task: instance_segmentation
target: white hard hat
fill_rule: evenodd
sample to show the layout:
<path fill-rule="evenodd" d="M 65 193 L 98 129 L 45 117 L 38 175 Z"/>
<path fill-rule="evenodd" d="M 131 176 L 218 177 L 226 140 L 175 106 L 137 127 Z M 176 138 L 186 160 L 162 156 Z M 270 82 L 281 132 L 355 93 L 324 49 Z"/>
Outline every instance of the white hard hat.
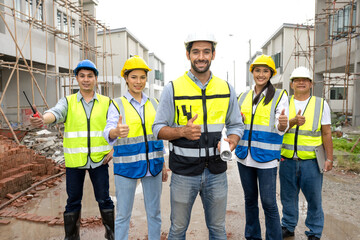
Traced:
<path fill-rule="evenodd" d="M 308 68 L 301 66 L 297 68 L 293 70 L 293 71 L 290 77 L 290 80 L 293 80 L 295 78 L 306 78 L 311 80 L 312 82 L 312 78 L 311 76 Z"/>
<path fill-rule="evenodd" d="M 195 33 L 190 33 L 187 37 L 184 43 L 185 43 L 185 48 L 190 42 L 201 41 L 208 41 L 213 43 L 215 48 L 217 43 L 217 42 L 215 38 L 214 34 L 207 32 L 197 32 Z"/>

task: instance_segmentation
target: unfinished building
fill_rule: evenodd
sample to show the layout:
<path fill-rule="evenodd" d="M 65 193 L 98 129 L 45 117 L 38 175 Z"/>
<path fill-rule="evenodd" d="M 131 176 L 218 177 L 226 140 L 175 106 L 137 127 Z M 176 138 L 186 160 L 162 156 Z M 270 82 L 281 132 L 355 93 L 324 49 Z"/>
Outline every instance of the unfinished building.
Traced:
<path fill-rule="evenodd" d="M 359 75 L 360 69 L 360 50 L 359 27 L 360 1 L 351 0 L 349 1 L 334 1 L 316 0 L 315 19 L 315 32 L 314 55 L 314 79 L 315 85 L 314 89 L 315 95 L 324 97 L 329 100 L 329 104 L 333 112 L 341 112 L 345 117 L 345 123 L 352 121 L 352 125 L 356 126 L 360 125 L 360 97 L 357 93 L 360 89 Z"/>
<path fill-rule="evenodd" d="M 112 52 L 105 48 L 101 53 L 97 47 L 97 31 L 102 31 L 109 35 L 110 32 L 105 25 L 96 20 L 95 15 L 97 0 L 79 0 L 75 1 L 65 0 L 0 0 L 0 95 L 0 109 L 2 124 L 11 129 L 24 123 L 28 115 L 32 114 L 24 96 L 23 91 L 27 93 L 31 102 L 37 105 L 40 111 L 55 105 L 60 98 L 77 91 L 73 87 L 76 82 L 72 70 L 80 59 L 89 59 L 96 63 L 98 59 L 110 57 Z"/>

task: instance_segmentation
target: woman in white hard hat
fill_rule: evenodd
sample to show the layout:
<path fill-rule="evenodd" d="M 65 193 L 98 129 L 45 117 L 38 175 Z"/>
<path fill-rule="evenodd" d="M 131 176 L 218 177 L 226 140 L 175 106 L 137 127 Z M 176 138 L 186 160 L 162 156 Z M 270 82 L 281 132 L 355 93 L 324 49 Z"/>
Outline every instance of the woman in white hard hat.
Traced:
<path fill-rule="evenodd" d="M 256 85 L 253 89 L 241 94 L 238 101 L 245 125 L 245 130 L 244 135 L 236 148 L 235 152 L 238 163 L 238 167 L 245 197 L 245 212 L 246 216 L 245 239 L 262 239 L 259 218 L 258 198 L 259 192 L 262 205 L 265 214 L 266 236 L 266 240 L 277 240 L 282 239 L 282 235 L 279 214 L 276 201 L 276 181 L 278 161 L 280 160 L 280 153 L 283 136 L 288 126 L 288 99 L 286 90 L 275 89 L 270 80 L 272 76 L 276 75 L 275 63 L 270 56 L 262 55 L 254 60 L 250 67 Z"/>
<path fill-rule="evenodd" d="M 152 70 L 147 65 L 143 59 L 138 56 L 135 56 L 128 59 L 125 63 L 121 73 L 128 87 L 128 92 L 122 97 L 114 99 L 112 104 L 109 109 L 107 124 L 104 132 L 104 136 L 114 147 L 114 168 L 117 204 L 115 224 L 115 239 L 118 240 L 128 239 L 129 225 L 135 194 L 138 179 L 141 179 L 148 225 L 148 239 L 160 239 L 161 228 L 160 200 L 162 188 L 162 181 L 167 181 L 167 172 L 164 161 L 163 150 L 164 149 L 163 142 L 156 139 L 152 133 L 152 125 L 155 118 L 156 109 L 158 103 L 156 99 L 149 98 L 143 91 L 145 87 L 147 79 L 147 72 Z"/>

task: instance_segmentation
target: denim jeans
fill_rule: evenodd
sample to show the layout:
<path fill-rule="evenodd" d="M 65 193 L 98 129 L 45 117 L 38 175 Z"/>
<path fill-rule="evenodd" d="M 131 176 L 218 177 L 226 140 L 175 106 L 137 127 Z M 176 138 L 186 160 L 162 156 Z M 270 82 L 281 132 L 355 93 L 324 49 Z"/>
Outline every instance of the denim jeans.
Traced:
<path fill-rule="evenodd" d="M 299 197 L 298 197 L 300 189 L 303 193 L 308 204 L 307 215 L 305 222 L 305 225 L 311 230 L 304 233 L 308 236 L 315 236 L 319 238 L 321 237 L 324 223 L 324 214 L 322 208 L 322 196 L 321 198 L 323 176 L 319 171 L 316 159 L 306 160 L 294 160 L 285 158 L 280 164 L 279 174 L 280 178 L 280 193 L 283 209 L 282 226 L 286 227 L 290 231 L 294 231 L 298 221 L 299 213 L 299 206 L 298 208 Z"/>
<path fill-rule="evenodd" d="M 265 216 L 266 236 L 266 240 L 277 240 L 282 239 L 280 220 L 276 199 L 276 185 L 277 167 L 268 169 L 260 169 L 246 166 L 238 162 L 238 168 L 245 198 L 245 213 L 246 217 L 245 234 L 245 239 L 262 239 L 259 218 L 258 195 L 258 188 L 260 193 L 260 197 Z"/>
<path fill-rule="evenodd" d="M 93 187 L 96 201 L 97 201 L 100 209 L 113 209 L 114 207 L 113 202 L 110 197 L 109 192 L 109 183 L 108 164 L 102 165 L 96 168 L 86 169 L 70 168 L 66 168 L 66 190 L 68 195 L 67 204 L 65 208 L 65 213 L 72 212 L 76 212 L 81 210 L 81 204 L 83 193 L 83 188 L 86 171 L 88 171 Z"/>
<path fill-rule="evenodd" d="M 206 224 L 209 231 L 209 239 L 227 239 L 225 228 L 225 221 L 227 198 L 227 189 L 228 189 L 226 172 L 219 174 L 213 174 L 206 168 L 201 175 L 193 176 L 185 176 L 172 173 L 170 188 L 171 200 L 171 225 L 168 237 L 169 240 L 181 240 L 186 238 L 186 233 L 189 223 L 191 215 L 191 211 L 195 200 L 198 194 L 200 194 L 204 210 Z"/>
<path fill-rule="evenodd" d="M 130 220 L 132 211 L 137 183 L 138 179 L 132 179 L 116 175 L 115 176 L 115 181 L 117 202 L 116 207 L 115 232 L 115 240 L 127 240 L 128 236 Z M 144 201 L 147 218 L 148 232 L 148 240 L 160 240 L 161 230 L 161 217 L 160 204 L 162 188 L 162 172 L 156 176 L 148 176 L 141 179 L 142 188 L 144 197 Z"/>

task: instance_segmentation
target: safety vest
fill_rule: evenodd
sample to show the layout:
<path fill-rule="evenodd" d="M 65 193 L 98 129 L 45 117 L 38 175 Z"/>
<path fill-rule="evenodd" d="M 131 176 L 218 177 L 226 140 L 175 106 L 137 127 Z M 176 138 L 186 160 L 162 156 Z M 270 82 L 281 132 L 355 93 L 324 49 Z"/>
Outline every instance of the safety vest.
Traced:
<path fill-rule="evenodd" d="M 249 148 L 251 156 L 255 161 L 263 163 L 271 161 L 276 159 L 280 159 L 280 154 L 283 137 L 277 133 L 275 122 L 276 118 L 275 115 L 277 106 L 284 93 L 287 95 L 286 90 L 276 89 L 273 99 L 266 105 L 264 105 L 264 94 L 260 99 L 253 114 L 253 97 L 254 91 L 250 90 L 240 95 L 238 102 L 241 111 L 245 116 L 245 122 L 244 120 L 245 127 L 244 134 L 237 146 L 235 152 L 238 158 L 243 159 L 247 158 Z"/>
<path fill-rule="evenodd" d="M 294 125 L 284 136 L 282 148 L 281 155 L 287 158 L 293 158 L 295 152 L 300 159 L 316 159 L 315 148 L 316 147 L 322 144 L 321 127 L 321 121 L 323 110 L 324 103 L 324 99 L 318 97 L 312 96 L 309 100 L 307 105 L 303 113 L 306 120 L 304 125 L 300 126 Z M 294 96 L 292 96 L 290 100 L 289 107 L 289 119 L 293 118 L 297 115 L 295 105 Z"/>
<path fill-rule="evenodd" d="M 148 99 L 144 106 L 143 116 L 144 118 L 144 124 L 139 114 L 136 110 L 125 97 L 123 97 L 114 99 L 114 103 L 122 117 L 122 123 L 129 125 L 129 135 L 125 138 L 121 138 L 119 137 L 114 145 L 114 156 L 113 160 L 114 164 L 114 174 L 120 175 L 126 177 L 135 179 L 145 177 L 148 167 L 151 175 L 156 176 L 162 171 L 164 161 L 163 152 L 163 141 L 157 140 L 152 131 L 152 126 L 154 121 L 158 102 L 154 99 Z"/>
<path fill-rule="evenodd" d="M 169 166 L 172 171 L 177 174 L 191 176 L 198 175 L 202 173 L 205 167 L 208 167 L 209 171 L 215 174 L 224 172 L 227 168 L 226 162 L 222 161 L 217 151 L 217 145 L 221 138 L 221 132 L 224 127 L 230 99 L 230 89 L 227 83 L 223 80 L 214 76 L 210 79 L 206 89 L 202 89 L 197 86 L 195 82 L 190 79 L 186 72 L 183 76 L 172 82 L 174 93 L 174 105 L 175 113 L 174 122 L 177 127 L 181 127 L 186 125 L 189 119 L 198 114 L 197 119 L 193 123 L 197 125 L 201 125 L 201 136 L 199 140 L 190 140 L 183 138 L 170 141 L 169 145 L 170 155 Z"/>
<path fill-rule="evenodd" d="M 93 105 L 90 116 L 88 120 L 82 101 L 77 101 L 77 94 L 73 94 L 66 97 L 68 105 L 67 116 L 63 126 L 65 126 L 63 143 L 65 162 L 65 167 L 73 168 L 85 166 L 88 160 L 88 156 L 95 163 L 99 162 L 109 153 L 112 148 L 103 137 L 103 131 L 106 125 L 106 117 L 110 102 L 108 97 L 97 94 L 98 101 L 95 99 Z"/>

